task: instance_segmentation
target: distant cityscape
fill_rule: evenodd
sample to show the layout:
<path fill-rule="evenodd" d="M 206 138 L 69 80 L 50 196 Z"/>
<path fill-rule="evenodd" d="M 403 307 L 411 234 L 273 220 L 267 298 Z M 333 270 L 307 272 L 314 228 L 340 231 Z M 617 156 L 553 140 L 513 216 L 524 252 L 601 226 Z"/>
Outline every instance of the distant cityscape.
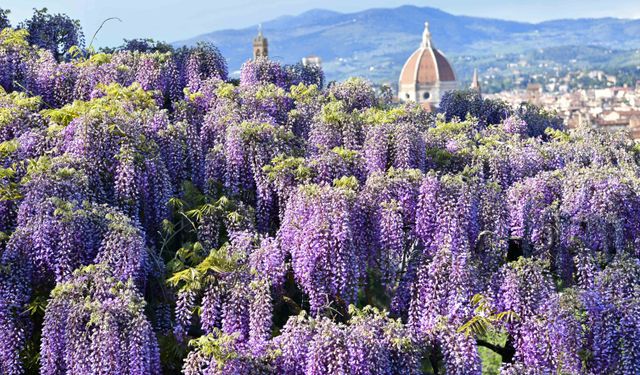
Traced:
<path fill-rule="evenodd" d="M 378 88 L 390 86 L 399 101 L 416 101 L 429 110 L 436 109 L 443 94 L 447 91 L 472 87 L 472 78 L 477 71 L 477 86 L 485 97 L 502 99 L 515 106 L 523 102 L 533 102 L 558 113 L 569 127 L 588 126 L 614 130 L 627 130 L 632 137 L 640 140 L 640 94 L 638 90 L 640 75 L 640 39 L 635 31 L 639 21 L 600 19 L 578 20 L 562 20 L 537 24 L 517 23 L 488 19 L 463 17 L 445 13 L 432 8 L 406 6 L 393 9 L 375 9 L 348 14 L 317 10 L 284 20 L 267 21 L 265 31 L 273 45 L 267 56 L 280 61 L 300 61 L 305 65 L 322 66 L 328 84 L 340 81 L 350 76 L 359 76 L 369 80 Z M 248 28 L 239 30 L 221 30 L 180 42 L 174 45 L 191 45 L 199 41 L 210 41 L 219 46 L 228 59 L 232 77 L 239 77 L 239 66 L 251 56 L 246 43 L 255 36 L 255 29 Z M 430 21 L 431 31 L 421 27 L 425 19 Z"/>
<path fill-rule="evenodd" d="M 492 94 L 487 94 L 486 97 L 501 99 L 513 105 L 517 105 L 523 102 L 530 102 L 556 112 L 562 117 L 569 128 L 576 128 L 581 126 L 596 127 L 611 131 L 626 130 L 633 139 L 640 139 L 640 81 L 636 81 L 633 85 L 625 84 L 620 85 L 618 77 L 599 70 L 586 71 L 588 72 L 571 73 L 561 77 L 547 79 L 540 83 L 529 83 L 525 89 L 519 89 L 507 90 Z"/>
<path fill-rule="evenodd" d="M 416 50 L 408 56 L 396 82 L 373 80 L 376 87 L 390 86 L 399 102 L 416 101 L 429 111 L 436 110 L 444 93 L 451 90 L 468 88 L 479 91 L 485 98 L 500 99 L 514 106 L 529 102 L 557 113 L 564 121 L 568 128 L 594 127 L 612 131 L 626 131 L 633 139 L 640 140 L 640 50 L 621 51 L 593 46 L 542 49 L 519 54 L 496 55 L 489 59 L 458 56 L 449 58 L 433 44 L 429 23 L 425 23 L 421 42 Z M 269 57 L 269 46 L 260 24 L 257 35 L 253 40 L 253 58 Z M 313 54 L 301 59 L 303 66 L 322 66 L 322 58 Z M 622 58 L 626 62 L 621 66 L 603 65 L 607 68 L 597 69 L 592 68 L 599 61 L 610 61 Z M 459 74 L 466 78 L 473 71 L 471 80 L 461 79 Z"/>
<path fill-rule="evenodd" d="M 455 68 L 439 49 L 433 47 L 428 22 L 424 30 L 420 47 L 404 63 L 396 88 L 398 101 L 416 101 L 429 110 L 436 109 L 444 92 L 467 87 L 482 93 L 487 92 L 484 97 L 502 100 L 514 106 L 527 102 L 541 106 L 548 110 L 556 112 L 564 121 L 568 128 L 587 127 L 595 127 L 611 131 L 626 130 L 633 139 L 640 139 L 640 65 L 613 73 L 596 69 L 576 69 L 581 64 L 576 58 L 568 62 L 569 69 L 557 63 L 539 61 L 532 57 L 528 58 L 524 56 L 517 62 L 508 63 L 503 67 L 491 66 L 481 74 L 474 68 L 471 82 L 461 81 L 456 77 Z M 600 54 L 611 54 L 610 50 L 600 48 Z M 597 50 L 589 52 L 591 56 L 597 55 Z M 502 87 L 507 89 L 495 90 Z"/>
<path fill-rule="evenodd" d="M 454 71 L 458 62 L 466 71 L 474 61 L 467 59 L 451 59 L 451 65 L 441 52 L 431 46 L 430 35 L 427 24 L 420 49 L 407 60 L 400 75 L 400 80 L 395 87 L 399 101 L 414 100 L 429 109 L 435 109 L 439 103 L 439 98 L 447 91 L 453 88 L 468 88 L 481 91 L 484 97 L 502 100 L 514 106 L 529 102 L 557 113 L 564 121 L 568 128 L 593 127 L 611 131 L 626 131 L 634 140 L 640 140 L 640 65 L 616 69 L 615 71 L 584 68 L 585 62 L 575 58 L 570 59 L 564 64 L 530 55 L 520 55 L 514 62 L 514 56 L 501 58 L 505 66 L 489 65 L 482 74 L 474 67 L 471 81 L 459 81 L 452 72 L 449 79 L 443 77 L 442 72 Z M 598 54 L 611 55 L 614 51 L 602 48 L 588 48 L 589 52 L 585 58 L 592 60 L 597 58 Z M 415 61 L 418 51 L 427 51 L 432 58 L 419 58 L 420 63 L 416 65 Z M 630 52 L 633 55 L 640 55 L 639 50 Z M 411 71 L 409 80 L 406 71 Z M 545 56 L 544 51 L 540 50 L 540 55 Z"/>

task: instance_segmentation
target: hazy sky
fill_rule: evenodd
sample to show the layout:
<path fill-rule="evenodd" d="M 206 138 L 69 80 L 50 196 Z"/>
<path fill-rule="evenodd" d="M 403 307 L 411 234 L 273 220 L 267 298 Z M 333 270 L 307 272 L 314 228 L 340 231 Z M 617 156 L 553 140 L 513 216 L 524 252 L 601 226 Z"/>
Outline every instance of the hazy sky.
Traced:
<path fill-rule="evenodd" d="M 14 24 L 30 15 L 34 7 L 46 7 L 52 12 L 62 12 L 81 20 L 87 39 L 91 37 L 102 21 L 108 17 L 119 17 L 123 22 L 113 21 L 105 25 L 96 40 L 95 46 L 119 45 L 123 38 L 148 37 L 160 40 L 175 41 L 219 29 L 247 27 L 283 15 L 295 15 L 310 9 L 319 8 L 348 12 L 375 7 L 395 7 L 405 4 L 435 7 L 454 14 L 498 18 L 532 22 L 562 18 L 603 17 L 640 18 L 640 0 L 538 0 L 386 0 L 199 0 L 50 0 L 46 1 L 26 0 L 2 0 L 0 7 L 12 10 L 11 19 Z"/>

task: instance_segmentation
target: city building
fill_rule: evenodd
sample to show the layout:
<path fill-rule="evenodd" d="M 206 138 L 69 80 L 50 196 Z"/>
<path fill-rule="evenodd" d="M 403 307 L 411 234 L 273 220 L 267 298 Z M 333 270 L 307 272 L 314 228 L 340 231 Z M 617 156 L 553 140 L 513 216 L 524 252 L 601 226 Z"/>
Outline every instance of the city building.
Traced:
<path fill-rule="evenodd" d="M 307 67 L 308 66 L 313 66 L 319 68 L 323 67 L 322 66 L 322 62 L 320 57 L 313 55 L 309 55 L 311 56 L 304 57 L 302 58 L 302 62 L 303 66 Z"/>
<path fill-rule="evenodd" d="M 268 39 L 263 36 L 262 29 L 262 25 L 258 25 L 258 34 L 253 40 L 253 58 L 254 60 L 258 58 L 264 57 L 268 57 Z"/>
<path fill-rule="evenodd" d="M 640 141 L 640 92 L 627 87 L 612 87 L 600 89 L 578 89 L 566 92 L 560 91 L 542 91 L 538 84 L 528 86 L 526 90 L 505 91 L 487 96 L 493 99 L 500 99 L 511 105 L 517 106 L 524 102 L 534 101 L 546 109 L 554 112 L 563 119 L 568 128 L 590 127 L 610 131 L 624 131 L 632 138 Z"/>
<path fill-rule="evenodd" d="M 428 22 L 426 22 L 420 46 L 406 61 L 403 67 L 399 78 L 398 93 L 398 99 L 403 102 L 410 101 L 414 101 L 420 103 L 425 109 L 432 110 L 438 106 L 442 97 L 445 92 L 457 89 L 457 85 L 456 76 L 451 65 L 442 52 L 436 49 L 433 44 Z"/>
<path fill-rule="evenodd" d="M 527 101 L 531 103 L 536 105 L 540 105 L 540 100 L 542 92 L 542 85 L 538 83 L 531 83 L 527 85 Z"/>

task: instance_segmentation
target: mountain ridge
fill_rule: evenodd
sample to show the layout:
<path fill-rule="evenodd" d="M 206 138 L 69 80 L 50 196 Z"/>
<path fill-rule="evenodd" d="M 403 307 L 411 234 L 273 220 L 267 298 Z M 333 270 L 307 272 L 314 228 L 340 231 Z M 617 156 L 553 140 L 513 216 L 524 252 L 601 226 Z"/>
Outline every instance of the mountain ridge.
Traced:
<path fill-rule="evenodd" d="M 314 54 L 323 58 L 323 66 L 328 79 L 343 79 L 354 74 L 378 81 L 393 81 L 398 75 L 404 61 L 419 45 L 425 20 L 429 22 L 435 46 L 449 57 L 469 56 L 473 57 L 522 53 L 529 50 L 563 46 L 601 46 L 618 50 L 640 49 L 640 19 L 604 18 L 588 18 L 551 20 L 534 23 L 450 14 L 436 8 L 405 5 L 394 8 L 373 8 L 351 13 L 344 13 L 322 9 L 312 9 L 297 15 L 284 15 L 263 23 L 264 34 L 268 38 L 271 57 L 284 63 L 295 63 L 305 56 Z M 237 71 L 243 62 L 251 57 L 251 41 L 256 32 L 256 27 L 215 31 L 172 43 L 175 46 L 192 45 L 200 41 L 209 41 L 218 46 L 228 61 L 230 71 Z M 462 67 L 463 75 L 467 74 L 467 67 Z"/>

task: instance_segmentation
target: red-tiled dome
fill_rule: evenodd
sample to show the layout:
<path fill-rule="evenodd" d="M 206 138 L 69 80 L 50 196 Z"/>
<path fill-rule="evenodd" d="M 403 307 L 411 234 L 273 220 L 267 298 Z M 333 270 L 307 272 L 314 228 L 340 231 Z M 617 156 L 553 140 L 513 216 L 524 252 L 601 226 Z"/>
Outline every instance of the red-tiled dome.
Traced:
<path fill-rule="evenodd" d="M 455 74 L 451 66 L 443 54 L 432 46 L 430 33 L 428 27 L 428 23 L 426 23 L 421 46 L 408 58 L 404 65 L 401 73 L 399 82 L 401 85 L 410 84 L 433 84 L 439 81 L 456 81 Z"/>

